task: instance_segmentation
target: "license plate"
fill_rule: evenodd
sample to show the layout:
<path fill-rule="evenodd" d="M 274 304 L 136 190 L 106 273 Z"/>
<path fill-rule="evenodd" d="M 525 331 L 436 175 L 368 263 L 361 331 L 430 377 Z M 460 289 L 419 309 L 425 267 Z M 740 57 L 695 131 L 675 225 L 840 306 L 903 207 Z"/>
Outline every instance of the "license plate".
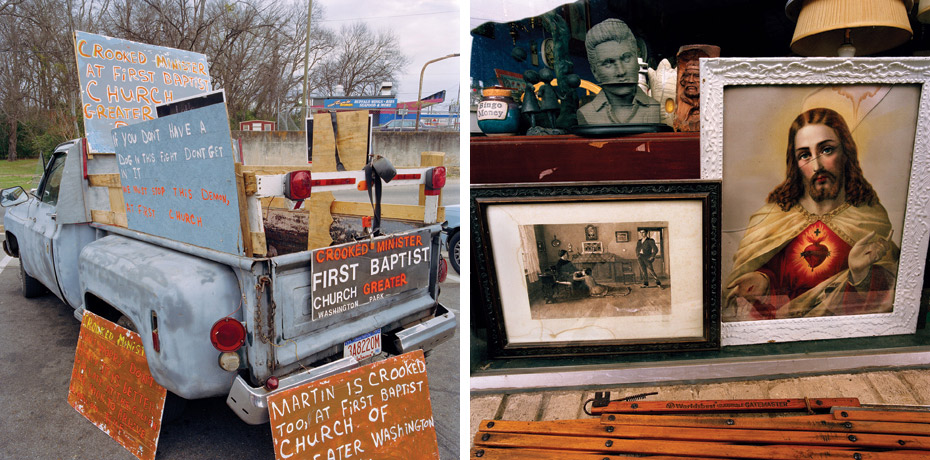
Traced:
<path fill-rule="evenodd" d="M 365 334 L 359 337 L 349 340 L 344 343 L 344 357 L 354 356 L 355 359 L 360 361 L 378 354 L 382 352 L 381 333 L 381 328 Z"/>

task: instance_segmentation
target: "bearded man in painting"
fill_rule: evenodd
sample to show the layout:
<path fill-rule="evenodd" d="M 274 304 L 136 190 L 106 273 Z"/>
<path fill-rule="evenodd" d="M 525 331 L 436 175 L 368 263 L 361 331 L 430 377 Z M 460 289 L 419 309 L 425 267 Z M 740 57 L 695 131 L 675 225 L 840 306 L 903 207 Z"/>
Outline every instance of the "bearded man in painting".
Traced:
<path fill-rule="evenodd" d="M 789 130 L 787 154 L 787 178 L 769 194 L 767 204 L 751 216 L 748 228 L 734 257 L 734 268 L 725 283 L 724 321 L 736 321 L 891 312 L 899 249 L 890 240 L 893 228 L 871 185 L 865 179 L 859 164 L 857 148 L 846 123 L 838 113 L 830 109 L 816 108 L 804 112 L 795 119 Z"/>

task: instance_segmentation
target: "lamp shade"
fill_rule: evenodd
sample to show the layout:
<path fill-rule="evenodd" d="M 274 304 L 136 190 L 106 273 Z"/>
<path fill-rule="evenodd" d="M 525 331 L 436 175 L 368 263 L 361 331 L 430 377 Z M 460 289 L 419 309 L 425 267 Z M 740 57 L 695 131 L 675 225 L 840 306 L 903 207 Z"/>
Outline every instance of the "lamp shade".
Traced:
<path fill-rule="evenodd" d="M 930 0 L 920 0 L 917 13 L 917 18 L 919 22 L 926 23 L 930 23 Z"/>
<path fill-rule="evenodd" d="M 911 38 L 913 34 L 908 17 L 907 12 L 913 5 L 913 0 L 791 0 L 786 5 L 786 13 L 798 22 L 791 43 L 791 50 L 802 56 L 838 56 L 838 50 L 844 42 L 847 30 L 857 55 L 869 55 L 890 49 L 902 44 Z"/>

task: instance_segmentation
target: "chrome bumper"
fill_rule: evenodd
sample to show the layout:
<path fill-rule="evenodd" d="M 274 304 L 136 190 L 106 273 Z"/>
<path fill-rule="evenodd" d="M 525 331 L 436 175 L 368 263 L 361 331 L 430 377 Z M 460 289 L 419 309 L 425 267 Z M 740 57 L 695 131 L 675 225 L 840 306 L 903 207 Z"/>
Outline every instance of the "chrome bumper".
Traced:
<path fill-rule="evenodd" d="M 338 374 L 356 368 L 359 363 L 352 357 L 347 357 L 328 364 L 290 375 L 279 380 L 279 386 L 275 391 L 270 391 L 263 387 L 252 387 L 241 376 L 237 376 L 227 397 L 227 405 L 246 423 L 256 425 L 270 422 L 267 403 L 268 396 L 275 393 L 316 380 Z"/>
<path fill-rule="evenodd" d="M 352 357 L 346 357 L 328 364 L 296 373 L 280 379 L 278 388 L 272 392 L 263 387 L 252 387 L 242 376 L 237 376 L 227 397 L 227 404 L 244 422 L 255 425 L 269 422 L 267 398 L 272 394 L 316 380 L 352 370 L 360 364 Z M 457 323 L 457 318 L 452 312 L 440 304 L 434 317 L 426 321 L 395 333 L 393 342 L 394 350 L 389 350 L 398 354 L 406 353 L 418 349 L 428 350 L 453 337 Z"/>
<path fill-rule="evenodd" d="M 406 353 L 418 349 L 429 350 L 437 345 L 450 339 L 454 336 L 457 323 L 456 315 L 439 303 L 436 316 L 426 321 L 395 333 L 394 347 L 398 354 Z"/>

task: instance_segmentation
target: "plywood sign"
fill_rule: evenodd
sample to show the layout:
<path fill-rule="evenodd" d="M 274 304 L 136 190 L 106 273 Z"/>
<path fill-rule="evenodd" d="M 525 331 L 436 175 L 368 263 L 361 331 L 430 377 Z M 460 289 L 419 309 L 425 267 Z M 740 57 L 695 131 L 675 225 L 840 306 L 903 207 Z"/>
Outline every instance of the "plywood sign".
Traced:
<path fill-rule="evenodd" d="M 422 350 L 412 352 L 368 365 L 325 379 L 312 382 L 268 397 L 270 421 L 277 460 L 331 460 L 358 459 L 405 460 L 438 459 L 438 448 L 429 395 L 425 359 Z"/>
<path fill-rule="evenodd" d="M 112 141 L 116 150 L 128 227 L 134 230 L 232 254 L 245 255 L 245 249 L 240 226 L 240 212 L 236 183 L 235 164 L 225 104 L 216 104 L 112 130 Z"/>
<path fill-rule="evenodd" d="M 78 31 L 75 31 L 75 49 L 82 99 L 82 110 L 88 146 L 91 152 L 114 152 L 109 131 L 114 128 L 156 118 L 155 106 L 209 91 L 211 87 L 206 55 L 188 51 L 146 44 Z"/>
<path fill-rule="evenodd" d="M 68 401 L 71 406 L 139 459 L 154 459 L 159 436 L 162 416 L 167 390 L 155 382 L 149 371 L 141 339 L 139 335 L 89 312 L 84 312 L 70 384 Z"/>
<path fill-rule="evenodd" d="M 311 268 L 312 298 L 310 308 L 312 320 L 343 317 L 356 308 L 389 296 L 428 285 L 429 279 L 431 239 L 429 229 L 423 229 L 401 234 L 394 234 L 369 240 L 313 250 Z"/>

